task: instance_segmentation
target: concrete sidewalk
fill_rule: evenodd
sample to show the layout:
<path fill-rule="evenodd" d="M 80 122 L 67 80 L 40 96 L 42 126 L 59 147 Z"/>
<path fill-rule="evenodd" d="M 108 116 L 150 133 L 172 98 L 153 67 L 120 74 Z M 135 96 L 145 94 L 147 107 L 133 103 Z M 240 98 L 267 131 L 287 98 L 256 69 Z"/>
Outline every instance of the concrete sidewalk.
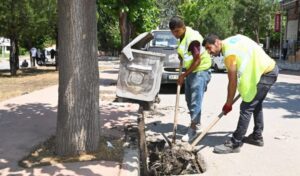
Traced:
<path fill-rule="evenodd" d="M 56 129 L 57 104 L 58 100 L 58 86 L 53 86 L 47 88 L 1 102 L 0 105 L 0 175 L 89 175 L 97 175 L 104 176 L 108 175 L 112 176 L 139 175 L 139 156 L 137 148 L 130 146 L 125 149 L 123 164 L 112 161 L 96 161 L 88 162 L 66 163 L 30 169 L 24 169 L 17 164 L 20 159 L 29 153 L 32 147 L 42 142 L 55 133 Z M 100 77 L 100 87 L 101 96 L 100 105 L 101 129 L 103 135 L 112 135 L 116 137 L 124 137 L 125 134 L 124 129 L 125 126 L 136 126 L 139 106 L 131 103 L 118 103 L 112 102 L 114 96 L 115 84 L 118 72 L 112 71 Z M 101 93 L 102 88 L 111 90 L 104 94 Z M 109 80 L 108 82 L 103 80 Z"/>

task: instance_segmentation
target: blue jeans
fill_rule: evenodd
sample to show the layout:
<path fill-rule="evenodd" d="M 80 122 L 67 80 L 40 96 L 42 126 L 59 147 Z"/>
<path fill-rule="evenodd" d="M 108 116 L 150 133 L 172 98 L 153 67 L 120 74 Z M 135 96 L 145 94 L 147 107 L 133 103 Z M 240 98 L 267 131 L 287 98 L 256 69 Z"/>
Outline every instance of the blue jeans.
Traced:
<path fill-rule="evenodd" d="M 185 95 L 188 108 L 190 113 L 192 123 L 198 124 L 201 123 L 201 110 L 203 97 L 205 92 L 207 88 L 207 86 L 211 78 L 211 72 L 208 70 L 204 71 L 202 71 L 189 74 L 186 78 L 185 81 Z"/>

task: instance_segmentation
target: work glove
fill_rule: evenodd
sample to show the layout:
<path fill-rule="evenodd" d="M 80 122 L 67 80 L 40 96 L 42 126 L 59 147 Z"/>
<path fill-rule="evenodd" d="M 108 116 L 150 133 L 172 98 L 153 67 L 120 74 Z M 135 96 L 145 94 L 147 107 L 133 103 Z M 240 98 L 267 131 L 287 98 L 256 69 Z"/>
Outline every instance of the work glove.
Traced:
<path fill-rule="evenodd" d="M 225 116 L 226 114 L 227 116 L 227 112 L 228 114 L 232 109 L 232 105 L 231 104 L 227 104 L 227 103 L 223 106 L 222 110 Z"/>

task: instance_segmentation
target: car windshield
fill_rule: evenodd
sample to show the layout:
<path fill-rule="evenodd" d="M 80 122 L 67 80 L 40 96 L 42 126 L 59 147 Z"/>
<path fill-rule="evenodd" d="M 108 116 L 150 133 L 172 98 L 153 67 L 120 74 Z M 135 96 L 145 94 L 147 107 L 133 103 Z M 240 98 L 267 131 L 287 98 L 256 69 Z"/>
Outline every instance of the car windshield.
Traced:
<path fill-rule="evenodd" d="M 171 47 L 175 48 L 177 45 L 177 39 L 172 35 L 171 31 L 155 31 L 153 32 L 154 36 L 154 39 L 150 42 L 150 46 L 155 47 Z"/>

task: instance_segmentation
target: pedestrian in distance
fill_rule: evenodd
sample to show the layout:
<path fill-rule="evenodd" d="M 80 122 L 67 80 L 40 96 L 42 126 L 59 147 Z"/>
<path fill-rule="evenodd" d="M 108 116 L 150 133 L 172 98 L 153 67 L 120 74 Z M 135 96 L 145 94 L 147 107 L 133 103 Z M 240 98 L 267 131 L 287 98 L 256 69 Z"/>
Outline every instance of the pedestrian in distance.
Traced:
<path fill-rule="evenodd" d="M 244 142 L 258 146 L 263 146 L 264 144 L 262 133 L 264 128 L 263 113 L 263 102 L 272 85 L 276 82 L 278 74 L 278 68 L 275 61 L 267 55 L 259 45 L 248 37 L 241 35 L 236 35 L 221 41 L 218 36 L 210 33 L 204 40 L 203 45 L 211 55 L 218 55 L 222 53 L 225 59 L 224 61 L 228 72 L 228 78 L 229 80 L 227 94 L 227 100 L 222 109 L 225 115 L 231 111 L 234 97 L 237 89 L 243 99 L 240 105 L 240 112 L 239 119 L 236 130 L 234 132 L 230 140 L 226 140 L 224 144 L 215 147 L 213 152 L 222 154 L 227 153 L 238 153 Z M 254 128 L 252 134 L 246 137 L 245 136 L 252 114 L 254 117 Z"/>
<path fill-rule="evenodd" d="M 186 134 L 182 137 L 182 141 L 189 142 L 193 140 L 201 131 L 201 117 L 202 101 L 209 82 L 211 78 L 211 74 L 210 70 L 211 64 L 211 58 L 205 49 L 201 44 L 203 42 L 203 38 L 199 32 L 185 25 L 183 20 L 180 16 L 175 16 L 170 19 L 169 27 L 172 33 L 179 41 L 178 47 L 177 51 L 182 64 L 186 71 L 180 75 L 177 81 L 177 85 L 181 85 L 185 82 L 185 96 L 188 108 L 190 113 L 191 123 L 188 129 Z"/>
<path fill-rule="evenodd" d="M 37 49 L 34 47 L 33 46 L 30 50 L 31 61 L 31 65 L 34 67 L 35 66 L 35 62 L 37 57 Z"/>
<path fill-rule="evenodd" d="M 27 68 L 28 66 L 28 61 L 27 63 L 26 59 L 22 62 L 21 67 L 23 68 Z"/>
<path fill-rule="evenodd" d="M 53 49 L 51 49 L 50 52 L 51 59 L 54 59 L 56 54 L 56 51 Z"/>

